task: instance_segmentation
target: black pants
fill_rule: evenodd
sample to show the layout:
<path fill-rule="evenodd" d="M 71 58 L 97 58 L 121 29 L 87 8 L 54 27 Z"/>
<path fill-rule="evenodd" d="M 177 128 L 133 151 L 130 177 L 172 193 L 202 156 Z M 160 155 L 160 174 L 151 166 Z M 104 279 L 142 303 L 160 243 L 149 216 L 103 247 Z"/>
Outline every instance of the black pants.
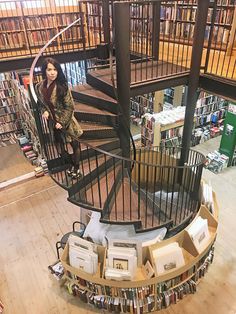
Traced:
<path fill-rule="evenodd" d="M 70 162 L 70 154 L 68 153 L 67 146 L 65 138 L 65 136 L 62 132 L 62 131 L 58 129 L 54 129 L 54 136 L 56 147 L 58 152 L 65 161 L 66 162 Z M 71 145 L 73 151 L 72 160 L 72 165 L 74 166 L 75 170 L 79 169 L 80 161 L 80 146 L 78 141 L 74 140 L 68 143 Z"/>

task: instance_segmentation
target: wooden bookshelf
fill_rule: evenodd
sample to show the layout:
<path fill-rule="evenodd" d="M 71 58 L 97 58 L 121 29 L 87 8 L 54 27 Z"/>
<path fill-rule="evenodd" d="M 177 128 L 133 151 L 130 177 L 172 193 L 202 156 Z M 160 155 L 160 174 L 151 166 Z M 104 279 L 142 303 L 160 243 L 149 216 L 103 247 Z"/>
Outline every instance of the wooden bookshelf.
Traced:
<path fill-rule="evenodd" d="M 221 129 L 223 126 L 224 120 L 227 112 L 228 106 L 228 102 L 220 97 L 215 95 L 211 95 L 206 92 L 201 91 L 199 97 L 196 104 L 195 115 L 195 120 L 192 139 L 192 145 L 196 145 L 211 138 L 216 136 L 216 133 L 219 135 L 221 134 Z M 216 131 L 218 128 L 218 133 Z"/>
<path fill-rule="evenodd" d="M 7 73 L 8 74 L 1 74 L 0 83 L 0 136 L 3 140 L 6 134 L 12 133 L 14 134 L 22 130 L 21 120 L 19 112 L 19 108 L 20 104 L 19 101 L 17 85 L 11 75 Z"/>
<path fill-rule="evenodd" d="M 184 123 L 184 120 L 177 121 L 173 123 L 168 123 L 164 125 L 156 121 L 155 120 L 154 116 L 151 116 L 147 117 L 144 116 L 142 117 L 143 121 L 142 120 L 141 138 L 142 144 L 145 146 L 157 146 L 164 145 L 166 140 L 170 140 L 174 138 L 178 139 L 182 137 L 182 131 Z M 179 146 L 176 144 L 172 143 L 171 146 Z"/>
<path fill-rule="evenodd" d="M 12 6 L 4 8 L 0 13 L 0 48 L 2 57 L 12 57 L 12 53 L 17 51 L 20 56 L 34 54 L 54 36 L 71 23 L 80 17 L 82 22 L 78 22 L 75 26 L 65 32 L 53 42 L 49 49 L 57 48 L 56 50 L 70 51 L 74 49 L 83 48 L 83 45 L 94 46 L 101 43 L 103 36 L 103 30 L 101 29 L 102 19 L 102 8 L 100 3 L 88 3 L 86 4 L 57 6 L 55 2 L 44 0 L 44 6 L 31 7 L 30 3 L 23 4 L 13 3 Z"/>

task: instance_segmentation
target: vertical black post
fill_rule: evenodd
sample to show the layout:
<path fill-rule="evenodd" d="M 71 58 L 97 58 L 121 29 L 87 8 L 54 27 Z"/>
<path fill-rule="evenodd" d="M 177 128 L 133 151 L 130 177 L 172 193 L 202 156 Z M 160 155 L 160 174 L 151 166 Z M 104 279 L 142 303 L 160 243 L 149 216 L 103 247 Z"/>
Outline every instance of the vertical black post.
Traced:
<path fill-rule="evenodd" d="M 103 13 L 102 18 L 104 34 L 104 42 L 109 44 L 110 42 L 110 25 L 109 8 L 109 0 L 103 0 L 102 3 L 102 11 Z"/>
<path fill-rule="evenodd" d="M 160 30 L 160 18 L 161 2 L 154 2 L 152 3 L 153 7 L 152 26 L 152 55 L 154 59 L 155 60 L 157 61 L 159 57 L 159 48 Z"/>
<path fill-rule="evenodd" d="M 193 38 L 194 38 L 192 49 L 192 54 L 190 71 L 188 88 L 187 93 L 187 99 L 184 126 L 182 142 L 182 148 L 180 160 L 180 165 L 183 166 L 187 159 L 191 141 L 192 130 L 193 126 L 194 118 L 195 107 L 198 95 L 197 91 L 199 83 L 200 68 L 203 49 L 206 24 L 209 4 L 209 0 L 198 0 L 197 13 L 195 26 Z"/>
<path fill-rule="evenodd" d="M 126 2 L 115 2 L 114 5 L 115 45 L 116 65 L 117 87 L 117 93 L 119 105 L 121 106 L 121 115 L 119 129 L 119 133 L 122 151 L 122 156 L 129 158 L 130 156 L 130 135 L 129 131 L 130 125 L 130 52 L 129 48 L 130 42 L 130 19 L 129 8 L 130 4 Z"/>

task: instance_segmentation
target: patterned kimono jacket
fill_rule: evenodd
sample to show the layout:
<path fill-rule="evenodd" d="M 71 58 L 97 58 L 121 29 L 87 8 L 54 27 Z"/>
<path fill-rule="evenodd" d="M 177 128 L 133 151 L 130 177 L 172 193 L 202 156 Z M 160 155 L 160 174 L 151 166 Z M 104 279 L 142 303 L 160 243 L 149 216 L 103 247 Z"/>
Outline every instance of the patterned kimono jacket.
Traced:
<path fill-rule="evenodd" d="M 57 122 L 61 124 L 66 133 L 66 141 L 70 143 L 73 139 L 73 137 L 78 138 L 84 133 L 74 115 L 74 104 L 73 100 L 72 95 L 69 89 L 64 97 L 63 101 L 59 102 L 57 100 L 56 94 L 56 90 L 57 86 L 55 85 L 50 98 L 51 103 L 54 107 L 54 115 L 52 113 L 48 104 L 44 101 L 43 92 L 42 93 L 43 87 L 45 80 L 36 85 L 36 90 L 39 97 L 42 103 L 41 108 L 42 112 L 47 111 L 49 112 L 50 116 L 49 118 L 53 119 L 53 115 L 54 116 Z"/>

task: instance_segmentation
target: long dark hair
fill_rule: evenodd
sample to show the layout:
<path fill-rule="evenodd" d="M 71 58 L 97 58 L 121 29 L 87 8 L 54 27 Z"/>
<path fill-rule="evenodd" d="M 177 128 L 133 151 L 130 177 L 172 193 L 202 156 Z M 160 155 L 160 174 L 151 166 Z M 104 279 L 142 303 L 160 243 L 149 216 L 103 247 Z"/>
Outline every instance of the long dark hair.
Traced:
<path fill-rule="evenodd" d="M 58 101 L 63 100 L 64 97 L 68 89 L 68 85 L 66 79 L 66 78 L 62 70 L 60 63 L 56 60 L 52 58 L 46 58 L 43 63 L 41 68 L 42 74 L 43 79 L 47 79 L 46 72 L 47 66 L 49 63 L 53 65 L 56 69 L 58 74 L 57 73 L 57 77 L 55 81 L 57 86 L 57 99 Z"/>

